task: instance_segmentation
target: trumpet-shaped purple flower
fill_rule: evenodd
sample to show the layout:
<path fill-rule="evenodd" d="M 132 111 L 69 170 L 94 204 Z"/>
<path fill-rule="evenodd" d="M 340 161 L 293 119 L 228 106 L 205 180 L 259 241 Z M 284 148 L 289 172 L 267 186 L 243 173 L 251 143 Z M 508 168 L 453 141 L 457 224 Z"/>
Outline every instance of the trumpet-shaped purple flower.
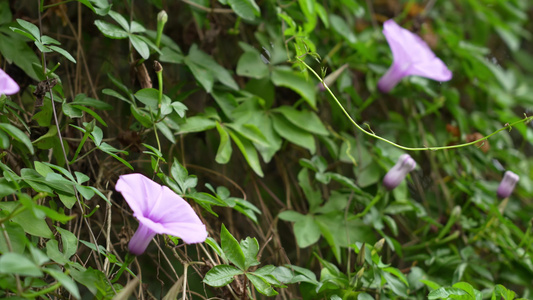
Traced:
<path fill-rule="evenodd" d="M 10 95 L 18 93 L 20 89 L 19 85 L 5 72 L 1 69 L 0 70 L 0 95 L 4 94 L 6 95 Z"/>
<path fill-rule="evenodd" d="M 116 190 L 121 193 L 128 204 L 133 211 L 133 216 L 137 218 L 139 222 L 139 226 L 129 243 L 129 251 L 135 255 L 139 255 L 143 253 L 152 239 L 157 234 L 166 234 L 179 237 L 188 244 L 204 242 L 207 237 L 207 233 L 206 228 L 189 204 L 183 199 L 167 187 L 160 185 L 141 174 L 121 175 L 116 185 Z"/>
<path fill-rule="evenodd" d="M 510 171 L 506 171 L 502 180 L 497 190 L 497 196 L 502 199 L 510 196 L 519 180 L 519 176 L 516 174 Z"/>
<path fill-rule="evenodd" d="M 383 184 L 388 191 L 392 190 L 398 186 L 404 179 L 409 172 L 415 169 L 417 163 L 407 154 L 402 154 L 399 158 L 395 166 L 391 168 L 385 176 L 383 180 Z"/>
<path fill-rule="evenodd" d="M 385 93 L 389 92 L 404 77 L 414 75 L 428 78 L 439 81 L 449 81 L 452 77 L 452 73 L 440 59 L 436 57 L 427 44 L 418 36 L 396 24 L 393 20 L 389 20 L 384 23 L 383 32 L 391 49 L 393 56 L 393 64 L 381 79 L 379 80 L 378 85 L 379 90 Z"/>

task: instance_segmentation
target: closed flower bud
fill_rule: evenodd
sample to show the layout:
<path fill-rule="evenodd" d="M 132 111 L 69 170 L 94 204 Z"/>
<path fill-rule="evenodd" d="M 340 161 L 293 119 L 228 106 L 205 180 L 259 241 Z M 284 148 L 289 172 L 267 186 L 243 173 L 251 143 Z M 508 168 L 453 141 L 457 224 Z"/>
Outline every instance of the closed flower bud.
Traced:
<path fill-rule="evenodd" d="M 398 186 L 404 179 L 409 172 L 415 169 L 417 163 L 407 154 L 402 154 L 398 160 L 395 166 L 391 168 L 385 176 L 383 180 L 383 184 L 388 191 L 392 190 Z"/>
<path fill-rule="evenodd" d="M 163 10 L 159 12 L 157 16 L 157 21 L 162 23 L 164 25 L 168 20 L 168 16 L 165 10 Z"/>
<path fill-rule="evenodd" d="M 356 261 L 357 266 L 363 266 L 365 261 L 365 243 L 363 243 L 362 247 L 361 247 L 357 256 Z"/>
<path fill-rule="evenodd" d="M 502 198 L 501 199 L 509 197 L 513 191 L 519 179 L 518 175 L 510 171 L 506 171 L 502 180 L 498 188 L 497 193 L 498 198 Z"/>
<path fill-rule="evenodd" d="M 385 239 L 383 238 L 381 239 L 377 242 L 374 245 L 374 250 L 375 250 L 379 253 L 382 249 L 384 245 Z"/>
<path fill-rule="evenodd" d="M 154 62 L 153 66 L 156 73 L 158 73 L 162 72 L 163 68 L 161 64 L 157 61 L 154 61 Z"/>

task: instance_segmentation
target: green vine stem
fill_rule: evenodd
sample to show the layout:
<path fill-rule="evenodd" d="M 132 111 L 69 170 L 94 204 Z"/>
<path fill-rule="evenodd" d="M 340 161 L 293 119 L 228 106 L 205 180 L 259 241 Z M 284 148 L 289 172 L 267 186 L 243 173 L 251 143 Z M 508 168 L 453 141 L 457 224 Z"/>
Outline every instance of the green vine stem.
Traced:
<path fill-rule="evenodd" d="M 429 147 L 408 147 L 397 144 L 376 134 L 372 132 L 367 131 L 360 126 L 350 115 L 334 94 L 326 84 L 322 78 L 300 57 L 295 58 L 301 63 L 318 78 L 328 92 L 332 97 L 343 112 L 355 127 L 361 131 L 365 134 L 372 137 L 385 142 L 398 148 L 402 149 L 406 151 L 421 151 L 430 150 L 434 151 L 460 148 L 468 146 L 474 145 L 487 139 L 495 135 L 504 130 L 509 129 L 518 124 L 523 123 L 527 123 L 533 121 L 533 116 L 523 118 L 523 119 L 510 123 L 488 135 L 474 141 L 466 143 L 454 145 L 447 146 Z"/>

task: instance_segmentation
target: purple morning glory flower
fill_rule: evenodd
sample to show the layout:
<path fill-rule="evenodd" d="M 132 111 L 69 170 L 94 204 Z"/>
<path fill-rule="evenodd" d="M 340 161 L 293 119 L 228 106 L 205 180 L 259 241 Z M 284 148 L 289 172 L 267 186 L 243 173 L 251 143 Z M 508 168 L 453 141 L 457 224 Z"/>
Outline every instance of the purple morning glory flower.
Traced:
<path fill-rule="evenodd" d="M 129 250 L 132 254 L 141 255 L 146 249 L 150 242 L 156 234 L 166 234 L 179 237 L 186 243 L 190 244 L 204 242 L 207 237 L 207 232 L 205 226 L 190 205 L 182 198 L 167 187 L 160 185 L 141 174 L 121 175 L 116 185 L 116 190 L 121 193 L 128 204 L 133 211 L 133 216 L 137 218 L 139 222 L 139 226 L 129 243 Z"/>
<path fill-rule="evenodd" d="M 407 154 L 402 154 L 399 158 L 395 166 L 391 168 L 385 176 L 383 180 L 383 184 L 388 191 L 392 190 L 398 186 L 404 179 L 409 172 L 415 169 L 417 163 Z"/>
<path fill-rule="evenodd" d="M 384 23 L 383 32 L 391 49 L 393 56 L 393 64 L 378 83 L 379 90 L 385 93 L 389 92 L 404 77 L 414 75 L 423 77 L 439 81 L 449 81 L 452 77 L 452 73 L 440 59 L 436 57 L 427 44 L 418 36 L 396 24 L 393 20 L 389 20 Z"/>
<path fill-rule="evenodd" d="M 497 196 L 502 199 L 510 196 L 519 180 L 519 176 L 516 174 L 510 171 L 506 171 L 502 180 L 497 190 Z"/>
<path fill-rule="evenodd" d="M 4 94 L 6 95 L 10 95 L 18 93 L 20 89 L 18 84 L 5 72 L 1 69 L 0 70 L 0 95 Z"/>

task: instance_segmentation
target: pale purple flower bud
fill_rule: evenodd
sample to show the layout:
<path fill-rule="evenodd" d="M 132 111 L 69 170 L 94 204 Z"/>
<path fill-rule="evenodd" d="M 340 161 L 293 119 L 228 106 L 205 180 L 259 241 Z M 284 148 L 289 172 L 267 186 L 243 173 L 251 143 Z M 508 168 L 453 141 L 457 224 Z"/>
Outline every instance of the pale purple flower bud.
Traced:
<path fill-rule="evenodd" d="M 393 20 L 389 20 L 384 23 L 383 32 L 391 49 L 393 56 L 393 64 L 385 74 L 378 82 L 378 89 L 387 94 L 404 77 L 413 75 L 427 78 L 439 81 L 449 81 L 452 77 L 452 73 L 440 59 L 436 57 L 427 44 L 418 36 L 396 24 Z"/>
<path fill-rule="evenodd" d="M 10 95 L 18 93 L 20 89 L 19 85 L 5 72 L 1 69 L 0 70 L 0 95 L 4 94 L 6 95 Z"/>
<path fill-rule="evenodd" d="M 348 64 L 345 64 L 335 71 L 324 78 L 324 83 L 329 87 L 334 84 L 334 83 L 342 73 L 348 66 Z M 323 86 L 325 85 L 321 82 L 320 81 L 317 85 L 317 87 L 320 91 L 324 91 L 327 89 Z"/>
<path fill-rule="evenodd" d="M 121 175 L 116 185 L 116 190 L 121 193 L 133 212 L 133 216 L 139 220 L 139 227 L 131 239 L 128 246 L 130 252 L 135 255 L 141 255 L 146 249 L 150 242 L 156 234 L 166 234 L 178 237 L 188 244 L 204 242 L 207 237 L 206 227 L 189 204 L 166 186 L 162 186 L 141 174 Z"/>
<path fill-rule="evenodd" d="M 409 172 L 415 169 L 417 163 L 407 154 L 402 154 L 399 158 L 395 166 L 391 168 L 385 176 L 383 180 L 383 184 L 388 191 L 392 190 L 398 186 L 404 179 Z"/>
<path fill-rule="evenodd" d="M 502 180 L 497 190 L 497 196 L 502 199 L 510 196 L 519 180 L 519 176 L 516 174 L 510 171 L 506 171 Z"/>

